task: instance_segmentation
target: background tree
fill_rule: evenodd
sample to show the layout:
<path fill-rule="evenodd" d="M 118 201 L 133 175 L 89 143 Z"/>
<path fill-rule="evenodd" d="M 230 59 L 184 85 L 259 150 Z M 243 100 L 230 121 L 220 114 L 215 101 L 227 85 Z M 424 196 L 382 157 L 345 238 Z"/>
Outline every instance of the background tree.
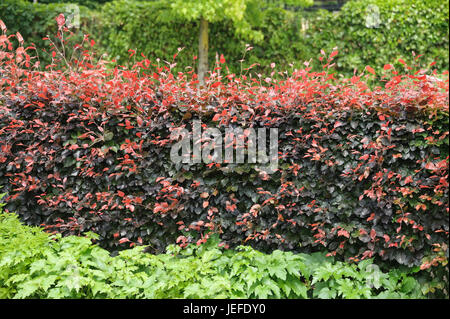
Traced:
<path fill-rule="evenodd" d="M 198 73 L 200 85 L 204 84 L 204 79 L 205 75 L 208 70 L 208 51 L 209 45 L 208 24 L 225 20 L 232 20 L 235 32 L 246 39 L 258 42 L 263 39 L 263 34 L 259 31 L 252 30 L 252 26 L 256 23 L 261 20 L 264 9 L 270 6 L 282 6 L 286 5 L 305 6 L 313 5 L 313 0 L 290 0 L 286 1 L 274 0 L 263 1 L 259 0 L 176 0 L 171 2 L 172 13 L 182 17 L 190 21 L 199 21 L 199 27 Z"/>

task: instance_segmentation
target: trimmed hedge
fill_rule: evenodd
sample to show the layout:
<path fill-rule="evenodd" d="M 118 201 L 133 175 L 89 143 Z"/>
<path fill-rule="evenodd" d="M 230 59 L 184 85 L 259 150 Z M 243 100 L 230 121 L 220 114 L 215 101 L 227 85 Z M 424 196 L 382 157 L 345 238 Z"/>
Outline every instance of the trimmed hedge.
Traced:
<path fill-rule="evenodd" d="M 342 54 L 335 61 L 338 71 L 351 75 L 355 69 L 360 73 L 368 65 L 373 66 L 377 72 L 381 71 L 384 65 L 402 59 L 410 64 L 419 62 L 422 67 L 434 61 L 436 62 L 435 68 L 439 70 L 448 70 L 449 66 L 449 2 L 444 0 L 358 0 L 347 2 L 338 13 L 323 12 L 312 18 L 309 22 L 310 27 L 304 35 L 309 57 L 314 57 L 322 49 L 328 52 L 337 46 Z M 423 56 L 421 60 L 416 60 L 414 54 Z M 401 64 L 397 62 L 396 66 L 401 68 Z"/>
<path fill-rule="evenodd" d="M 70 70 L 39 72 L 23 69 L 28 58 L 23 50 L 8 52 L 8 42 L 16 40 L 0 37 L 2 49 L 0 71 L 2 75 L 0 97 L 0 184 L 8 194 L 6 210 L 17 212 L 28 225 L 45 225 L 47 230 L 69 235 L 92 231 L 99 234 L 99 244 L 113 252 L 132 245 L 149 244 L 154 251 L 163 251 L 168 244 L 206 241 L 210 233 L 220 233 L 223 241 L 233 247 L 246 243 L 265 252 L 281 249 L 308 253 L 327 249 L 331 255 L 357 260 L 374 257 L 389 262 L 425 268 L 448 263 L 448 71 L 441 75 L 443 81 L 421 73 L 400 75 L 391 64 L 384 67 L 385 87 L 370 90 L 360 77 L 337 81 L 327 66 L 332 64 L 337 52 L 320 57 L 327 72 L 316 73 L 307 68 L 296 72 L 282 80 L 237 77 L 233 74 L 214 74 L 207 82 L 207 86 L 198 93 L 196 76 L 191 73 L 175 74 L 144 59 L 130 69 L 93 62 L 85 51 Z M 193 119 L 200 119 L 206 125 L 224 129 L 229 126 L 246 128 L 275 127 L 279 129 L 279 170 L 270 176 L 261 172 L 256 164 L 175 164 L 170 159 L 170 151 L 176 140 L 170 138 L 172 129 L 183 127 L 191 131 Z M 367 81 L 375 78 L 373 69 L 368 68 Z"/>
<path fill-rule="evenodd" d="M 201 246 L 189 245 L 184 251 L 175 246 L 170 246 L 167 254 L 153 255 L 143 253 L 143 247 L 138 247 L 120 252 L 118 256 L 110 257 L 107 251 L 93 244 L 96 234 L 80 237 L 70 236 L 63 238 L 56 236 L 50 237 L 40 229 L 21 225 L 16 215 L 0 213 L 0 298 L 136 298 L 335 298 L 422 298 L 434 295 L 430 292 L 443 287 L 437 280 L 426 281 L 419 269 L 392 269 L 383 272 L 370 259 L 354 264 L 338 262 L 322 253 L 308 255 L 277 251 L 267 255 L 243 246 L 228 251 L 219 245 L 216 238 Z"/>
<path fill-rule="evenodd" d="M 290 69 L 290 63 L 296 68 L 302 68 L 303 62 L 316 57 L 322 49 L 330 53 L 336 46 L 343 54 L 335 59 L 337 71 L 348 76 L 352 75 L 355 69 L 361 73 L 367 65 L 380 68 L 401 58 L 409 63 L 414 61 L 413 52 L 424 55 L 422 65 L 426 65 L 436 60 L 435 68 L 441 71 L 448 70 L 449 52 L 449 2 L 445 0 L 365 0 L 346 2 L 339 12 L 330 12 L 323 10 L 317 12 L 293 11 L 271 8 L 264 11 L 262 18 L 254 21 L 254 28 L 265 36 L 260 43 L 249 42 L 235 35 L 231 23 L 212 23 L 210 33 L 210 61 L 215 61 L 215 53 L 223 54 L 229 62 L 228 66 L 232 72 L 240 73 L 246 43 L 250 43 L 254 50 L 245 54 L 245 60 L 242 64 L 244 69 L 256 62 L 255 71 L 265 74 L 271 73 L 269 65 L 273 62 L 279 64 L 282 69 Z M 171 62 L 173 55 L 179 47 L 186 47 L 177 59 L 177 71 L 184 71 L 186 66 L 192 66 L 192 57 L 198 55 L 198 25 L 194 23 L 166 18 L 168 9 L 163 2 L 153 1 L 115 0 L 104 5 L 99 23 L 92 32 L 111 57 L 122 63 L 128 63 L 128 49 L 134 49 L 138 54 L 142 53 L 153 61 L 157 58 Z"/>
<path fill-rule="evenodd" d="M 67 1 L 61 0 L 39 0 L 38 3 L 43 4 L 65 3 L 73 3 L 87 7 L 92 8 L 97 8 L 103 4 L 110 1 L 111 0 L 65 0 Z M 28 0 L 28 2 L 33 2 L 33 0 Z"/>
<path fill-rule="evenodd" d="M 337 71 L 348 76 L 356 70 L 361 73 L 367 65 L 380 68 L 401 58 L 407 62 L 415 60 L 411 52 L 425 55 L 419 62 L 425 65 L 435 60 L 438 71 L 448 70 L 449 52 L 449 2 L 444 0 L 372 0 L 368 1 L 348 1 L 338 13 L 332 13 L 324 10 L 316 12 L 282 10 L 278 8 L 269 8 L 262 13 L 255 13 L 250 18 L 256 30 L 265 35 L 261 43 L 250 43 L 254 50 L 245 53 L 245 60 L 242 64 L 242 70 L 256 63 L 254 70 L 263 74 L 271 73 L 270 63 L 277 63 L 281 69 L 302 68 L 303 62 L 315 57 L 323 49 L 330 53 L 337 46 L 343 54 L 335 59 Z M 122 64 L 128 63 L 129 49 L 142 53 L 153 61 L 157 58 L 172 63 L 172 57 L 179 47 L 186 47 L 178 57 L 176 71 L 183 71 L 193 64 L 193 57 L 198 55 L 198 24 L 171 18 L 167 7 L 162 1 L 117 0 L 94 6 L 99 10 L 91 10 L 80 4 L 82 31 L 90 34 L 102 46 L 101 51 Z M 48 0 L 33 4 L 24 0 L 3 0 L 0 4 L 0 17 L 13 33 L 20 31 L 27 44 L 34 42 L 39 49 L 44 47 L 42 38 L 55 32 L 54 18 L 66 9 L 67 3 L 45 3 L 57 1 Z M 231 72 L 240 73 L 247 41 L 237 37 L 230 22 L 210 24 L 210 61 L 215 61 L 215 53 L 224 54 L 229 63 Z M 50 60 L 48 54 L 41 52 L 41 60 L 47 65 Z M 88 0 L 74 1 L 92 8 L 92 3 Z M 321 66 L 315 65 L 319 71 Z"/>
<path fill-rule="evenodd" d="M 180 47 L 184 48 L 175 61 L 177 65 L 175 70 L 184 72 L 185 68 L 193 64 L 193 57 L 198 55 L 198 34 L 199 26 L 197 22 L 188 22 L 170 14 L 170 8 L 166 1 L 150 1 L 118 0 L 105 4 L 97 26 L 92 32 L 93 37 L 101 44 L 112 59 L 116 59 L 119 63 L 124 64 L 129 62 L 129 49 L 134 49 L 139 56 L 140 52 L 153 61 L 159 58 L 163 61 L 173 62 L 173 56 Z M 291 62 L 301 66 L 301 53 L 305 48 L 301 46 L 299 29 L 300 17 L 293 12 L 287 11 L 280 8 L 269 8 L 259 17 L 253 21 L 255 30 L 259 31 L 264 35 L 264 39 L 259 43 L 252 43 L 253 48 L 252 52 L 246 52 L 246 45 L 250 40 L 241 38 L 235 33 L 232 21 L 227 21 L 209 24 L 209 59 L 211 67 L 217 53 L 224 54 L 229 62 L 228 66 L 232 72 L 238 73 L 253 64 L 259 64 L 258 71 L 268 70 L 271 62 L 283 63 L 284 68 Z M 245 57 L 245 62 L 238 62 Z"/>

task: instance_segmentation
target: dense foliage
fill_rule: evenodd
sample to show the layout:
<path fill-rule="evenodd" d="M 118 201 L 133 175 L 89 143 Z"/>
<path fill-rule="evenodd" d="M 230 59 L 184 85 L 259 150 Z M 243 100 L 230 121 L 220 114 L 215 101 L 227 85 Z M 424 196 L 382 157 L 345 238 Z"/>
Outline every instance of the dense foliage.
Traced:
<path fill-rule="evenodd" d="M 185 48 L 178 57 L 176 70 L 184 71 L 186 67 L 193 64 L 193 58 L 198 56 L 198 34 L 199 24 L 196 20 L 190 22 L 178 16 L 174 16 L 170 13 L 171 7 L 164 1 L 149 2 L 123 0 L 111 2 L 104 6 L 97 30 L 93 30 L 93 35 L 106 49 L 111 58 L 117 59 L 121 63 L 128 63 L 128 49 L 134 49 L 138 54 L 142 53 L 152 60 L 159 58 L 163 61 L 172 61 L 172 57 L 179 47 Z M 260 45 L 256 45 L 250 55 L 246 53 L 246 44 L 251 40 L 236 32 L 232 20 L 225 20 L 220 23 L 211 23 L 209 29 L 209 61 L 215 61 L 217 53 L 225 55 L 230 62 L 229 67 L 234 73 L 257 62 L 263 65 L 269 65 L 272 61 L 283 60 L 292 62 L 296 59 L 291 51 L 289 42 L 298 38 L 295 27 L 291 28 L 295 15 L 279 8 L 270 8 L 262 15 L 255 15 L 247 18 L 251 23 L 253 29 L 252 33 Z M 244 63 L 239 62 L 246 55 Z"/>
<path fill-rule="evenodd" d="M 310 255 L 276 251 L 269 255 L 257 251 L 247 246 L 241 246 L 234 250 L 227 250 L 219 245 L 216 238 L 201 246 L 191 245 L 183 250 L 176 246 L 170 246 L 167 253 L 158 255 L 144 254 L 142 246 L 120 252 L 119 256 L 111 257 L 108 252 L 92 244 L 97 235 L 90 233 L 85 237 L 70 237 L 50 236 L 40 229 L 21 225 L 15 214 L 0 213 L 0 298 L 353 298 L 424 298 L 429 291 L 433 291 L 441 285 L 437 282 L 423 282 L 421 278 L 415 279 L 420 273 L 417 268 L 409 270 L 402 268 L 382 272 L 370 259 L 354 264 L 341 263 L 318 252 Z"/>
<path fill-rule="evenodd" d="M 247 18 L 251 22 L 253 33 L 260 34 L 264 37 L 261 41 L 252 41 L 234 32 L 231 21 L 211 24 L 210 61 L 214 61 L 216 52 L 223 53 L 230 63 L 229 67 L 234 73 L 242 69 L 239 61 L 243 58 L 246 43 L 250 43 L 254 50 L 246 55 L 244 67 L 256 63 L 260 64 L 258 71 L 267 73 L 267 66 L 274 62 L 281 64 L 284 70 L 291 64 L 297 67 L 306 61 L 317 56 L 322 48 L 329 52 L 337 46 L 344 54 L 336 59 L 336 67 L 342 73 L 349 75 L 356 69 L 360 72 L 368 65 L 381 66 L 401 58 L 406 61 L 412 61 L 412 52 L 423 54 L 429 63 L 436 59 L 438 70 L 448 70 L 449 28 L 449 2 L 442 0 L 400 0 L 374 0 L 370 1 L 348 1 L 339 12 L 320 11 L 316 13 L 300 11 L 295 12 L 275 7 L 268 7 L 263 14 L 253 14 Z M 168 8 L 164 1 L 143 2 L 126 0 L 119 0 L 108 3 L 102 10 L 103 22 L 96 33 L 111 56 L 122 62 L 127 61 L 127 50 L 131 48 L 143 53 L 151 59 L 157 57 L 169 61 L 178 47 L 186 47 L 177 62 L 180 70 L 192 64 L 192 57 L 197 55 L 197 23 L 187 23 L 180 19 L 166 19 Z"/>
<path fill-rule="evenodd" d="M 435 69 L 448 70 L 449 52 L 449 2 L 444 0 L 358 0 L 346 2 L 339 13 L 322 12 L 309 21 L 309 27 L 305 34 L 306 44 L 310 49 L 308 53 L 313 58 L 320 49 L 328 51 L 335 47 L 339 48 L 342 53 L 336 60 L 337 69 L 343 72 L 352 74 L 355 68 L 359 73 L 368 65 L 374 66 L 377 72 L 386 64 L 401 59 L 408 61 L 412 60 L 412 52 L 423 55 L 427 64 L 436 61 Z M 396 66 L 402 66 L 398 62 Z"/>
<path fill-rule="evenodd" d="M 51 53 L 47 51 L 49 44 L 46 39 L 48 35 L 54 35 L 57 31 L 57 27 L 55 23 L 55 19 L 61 12 L 67 16 L 73 12 L 74 6 L 69 0 L 68 3 L 40 3 L 34 4 L 25 0 L 2 0 L 0 3 L 0 18 L 9 27 L 9 32 L 13 34 L 19 31 L 24 40 L 25 47 L 34 46 L 36 49 L 33 55 L 39 55 L 39 61 L 43 66 L 48 65 L 51 61 Z M 89 33 L 88 28 L 92 28 L 91 24 L 95 24 L 95 13 L 82 5 L 78 5 L 77 18 L 77 24 L 79 21 L 79 26 L 84 32 Z M 71 37 L 70 43 L 79 43 L 82 38 L 82 33 L 78 32 Z M 68 50 L 71 47 L 67 46 Z"/>
<path fill-rule="evenodd" d="M 252 27 L 254 39 L 235 32 L 235 27 L 230 19 L 210 24 L 209 62 L 215 61 L 217 52 L 227 57 L 229 70 L 236 73 L 256 63 L 255 70 L 262 73 L 270 73 L 270 64 L 275 63 L 283 69 L 289 69 L 291 64 L 298 68 L 311 58 L 315 58 L 322 48 L 328 53 L 336 46 L 343 53 L 335 59 L 337 71 L 350 76 L 356 68 L 360 73 L 367 65 L 380 68 L 401 58 L 408 63 L 413 60 L 412 52 L 423 54 L 427 64 L 435 60 L 437 70 L 448 70 L 449 50 L 449 2 L 444 0 L 372 0 L 368 1 L 347 1 L 340 12 L 321 11 L 317 12 L 291 11 L 267 4 L 268 8 L 264 10 L 247 10 L 245 19 Z M 82 30 L 92 35 L 102 47 L 98 50 L 123 63 L 128 63 L 129 49 L 135 50 L 138 55 L 142 53 L 153 61 L 157 58 L 172 63 L 172 57 L 179 47 L 184 47 L 183 52 L 178 56 L 176 70 L 184 71 L 185 67 L 193 65 L 193 58 L 198 55 L 198 21 L 187 22 L 181 16 L 174 16 L 166 1 L 115 0 L 104 4 L 96 10 L 88 10 L 80 5 Z M 61 12 L 66 12 L 66 3 L 33 4 L 24 0 L 3 0 L 0 4 L 0 17 L 13 32 L 20 31 L 27 44 L 34 42 L 39 49 L 43 47 L 42 38 L 55 32 L 53 20 Z M 49 62 L 47 54 L 41 53 L 41 61 Z M 251 52 L 246 52 L 248 42 L 252 48 Z M 83 4 L 89 6 L 88 1 L 77 1 Z M 402 65 L 396 62 L 397 68 Z"/>
<path fill-rule="evenodd" d="M 289 250 L 307 253 L 327 249 L 330 255 L 351 260 L 374 258 L 392 263 L 431 269 L 442 279 L 448 271 L 448 71 L 440 75 L 445 81 L 429 76 L 420 71 L 401 76 L 391 64 L 384 66 L 385 87 L 371 90 L 360 76 L 335 82 L 330 67 L 338 52 L 320 56 L 325 71 L 317 73 L 306 67 L 281 80 L 227 74 L 220 61 L 206 88 L 199 90 L 195 76 L 192 72 L 173 74 L 169 67 L 161 67 L 144 58 L 131 69 L 106 65 L 105 61 L 95 62 L 86 50 L 68 60 L 56 45 L 52 54 L 56 63 L 68 62 L 63 70 L 33 71 L 27 49 L 20 47 L 14 51 L 11 41 L 22 42 L 18 35 L 6 36 L 6 26 L 0 24 L 2 30 L 0 64 L 0 185 L 7 194 L 6 210 L 17 212 L 24 222 L 69 235 L 92 231 L 99 234 L 99 244 L 112 251 L 143 244 L 149 245 L 153 251 L 162 251 L 170 244 L 205 243 L 211 233 L 219 233 L 225 244 L 235 247 L 245 243 L 263 251 Z M 219 127 L 277 127 L 279 131 L 279 169 L 272 175 L 265 174 L 256 164 L 175 164 L 170 159 L 170 149 L 177 141 L 170 137 L 171 130 L 182 127 L 191 130 L 193 119 L 201 119 L 205 125 Z M 376 77 L 374 70 L 368 66 L 366 80 Z M 64 31 L 64 20 L 61 16 L 58 21 L 60 31 Z"/>
<path fill-rule="evenodd" d="M 92 8 L 95 8 L 104 3 L 111 1 L 112 0 L 65 0 L 67 1 L 61 0 L 38 0 L 37 2 L 41 4 L 61 3 L 72 3 L 81 5 Z M 30 2 L 34 2 L 34 0 L 26 0 Z M 150 1 L 148 0 L 143 0 L 146 1 Z"/>

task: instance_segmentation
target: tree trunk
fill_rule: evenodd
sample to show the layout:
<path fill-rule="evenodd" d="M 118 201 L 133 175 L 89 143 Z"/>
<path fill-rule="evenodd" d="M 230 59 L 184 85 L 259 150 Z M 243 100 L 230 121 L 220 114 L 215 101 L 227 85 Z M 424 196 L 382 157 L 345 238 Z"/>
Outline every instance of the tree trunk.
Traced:
<path fill-rule="evenodd" d="M 199 42 L 199 46 L 198 69 L 198 73 L 199 81 L 200 85 L 204 85 L 204 79 L 206 74 L 208 70 L 208 21 L 202 17 L 200 21 Z"/>

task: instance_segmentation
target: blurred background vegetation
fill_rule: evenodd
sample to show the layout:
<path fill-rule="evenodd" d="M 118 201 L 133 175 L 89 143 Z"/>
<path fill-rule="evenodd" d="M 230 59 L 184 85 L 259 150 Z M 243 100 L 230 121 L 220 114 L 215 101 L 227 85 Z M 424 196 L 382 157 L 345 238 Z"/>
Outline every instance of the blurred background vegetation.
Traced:
<path fill-rule="evenodd" d="M 435 60 L 437 70 L 448 70 L 449 51 L 449 2 L 445 0 L 395 0 L 305 1 L 298 5 L 298 1 L 258 0 L 259 6 L 253 7 L 248 0 L 244 18 L 250 23 L 253 36 L 237 31 L 232 19 L 225 18 L 209 24 L 209 62 L 211 67 L 216 58 L 216 53 L 224 55 L 231 72 L 238 72 L 257 62 L 254 71 L 271 73 L 270 64 L 275 62 L 278 70 L 304 67 L 302 62 L 319 57 L 322 48 L 328 55 L 336 46 L 340 54 L 335 58 L 336 70 L 345 75 L 352 75 L 356 69 L 359 73 L 368 65 L 381 72 L 384 64 L 393 63 L 400 58 L 409 63 L 413 61 L 413 51 L 417 55 L 422 54 L 421 65 L 426 65 Z M 72 41 L 81 41 L 83 32 L 89 34 L 96 43 L 95 49 L 100 53 L 107 53 L 109 59 L 115 59 L 121 64 L 130 63 L 128 49 L 135 50 L 138 56 L 142 53 L 153 62 L 158 58 L 171 62 L 178 48 L 185 47 L 176 59 L 176 71 L 183 71 L 185 67 L 196 65 L 192 58 L 198 55 L 198 38 L 199 22 L 173 13 L 173 1 L 163 0 L 72 0 L 79 11 L 80 31 Z M 70 14 L 73 7 L 67 2 L 56 0 L 0 0 L 0 17 L 6 24 L 10 32 L 20 32 L 27 43 L 36 43 L 42 65 L 50 61 L 50 56 L 41 50 L 46 47 L 42 38 L 57 33 L 55 18 L 59 13 Z M 254 48 L 246 53 L 246 43 Z"/>

